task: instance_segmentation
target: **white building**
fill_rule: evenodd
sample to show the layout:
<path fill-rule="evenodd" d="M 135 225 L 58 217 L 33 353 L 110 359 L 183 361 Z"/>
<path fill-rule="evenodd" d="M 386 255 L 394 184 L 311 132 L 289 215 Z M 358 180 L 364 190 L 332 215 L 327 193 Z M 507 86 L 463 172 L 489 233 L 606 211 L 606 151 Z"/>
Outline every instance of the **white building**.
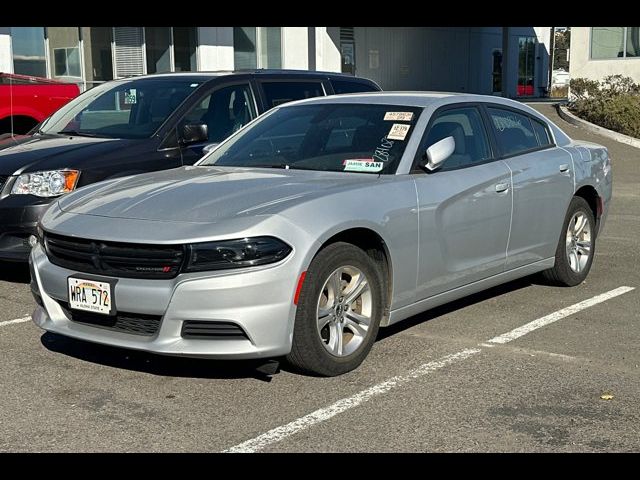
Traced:
<path fill-rule="evenodd" d="M 619 74 L 632 78 L 636 83 L 640 83 L 640 27 L 571 27 L 570 74 L 571 79 L 584 78 L 595 80 L 600 80 L 609 75 Z"/>
<path fill-rule="evenodd" d="M 307 69 L 346 72 L 373 79 L 385 90 L 444 90 L 512 96 L 545 96 L 549 83 L 549 59 L 550 27 L 97 27 L 0 27 L 0 71 L 37 75 L 77 82 L 84 89 L 111 79 L 164 71 L 225 70 L 263 68 Z"/>

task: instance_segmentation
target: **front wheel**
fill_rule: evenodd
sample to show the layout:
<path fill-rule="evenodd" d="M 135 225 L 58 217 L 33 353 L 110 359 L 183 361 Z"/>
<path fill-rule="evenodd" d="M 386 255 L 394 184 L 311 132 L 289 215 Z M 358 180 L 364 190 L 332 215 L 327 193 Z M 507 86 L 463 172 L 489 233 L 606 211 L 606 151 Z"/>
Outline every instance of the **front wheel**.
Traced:
<path fill-rule="evenodd" d="M 324 376 L 336 376 L 352 370 L 360 365 L 371 349 L 376 337 L 384 308 L 384 281 L 380 270 L 373 259 L 365 252 L 352 244 L 337 242 L 320 251 L 312 262 L 307 272 L 299 298 L 294 328 L 292 350 L 287 357 L 287 361 L 304 372 Z"/>
<path fill-rule="evenodd" d="M 574 197 L 570 203 L 556 251 L 554 267 L 543 272 L 544 277 L 552 284 L 564 286 L 574 286 L 580 284 L 586 279 L 591 267 L 595 250 L 595 221 L 593 213 L 586 200 L 580 197 Z"/>

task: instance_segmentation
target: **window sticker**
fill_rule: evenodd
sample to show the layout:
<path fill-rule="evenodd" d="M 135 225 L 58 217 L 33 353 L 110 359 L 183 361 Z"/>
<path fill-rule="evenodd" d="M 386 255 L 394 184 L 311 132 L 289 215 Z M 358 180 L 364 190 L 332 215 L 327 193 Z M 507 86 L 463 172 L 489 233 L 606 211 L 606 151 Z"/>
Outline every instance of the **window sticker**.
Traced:
<path fill-rule="evenodd" d="M 137 94 L 136 89 L 132 88 L 133 89 L 125 90 L 124 97 L 124 104 L 136 104 L 137 102 Z"/>
<path fill-rule="evenodd" d="M 393 140 L 404 140 L 407 135 L 411 125 L 399 124 L 394 123 L 392 126 L 387 138 Z"/>
<path fill-rule="evenodd" d="M 343 161 L 344 171 L 365 172 L 377 172 L 381 171 L 384 167 L 384 163 L 379 161 L 373 161 L 373 159 L 348 159 Z"/>
<path fill-rule="evenodd" d="M 411 121 L 413 117 L 413 112 L 386 112 L 384 118 L 385 121 Z"/>

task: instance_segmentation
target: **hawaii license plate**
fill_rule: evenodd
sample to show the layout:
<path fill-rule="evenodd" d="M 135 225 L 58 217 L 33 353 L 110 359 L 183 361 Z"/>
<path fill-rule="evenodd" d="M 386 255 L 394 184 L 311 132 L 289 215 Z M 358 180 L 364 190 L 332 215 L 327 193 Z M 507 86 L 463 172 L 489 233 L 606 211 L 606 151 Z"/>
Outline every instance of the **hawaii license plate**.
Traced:
<path fill-rule="evenodd" d="M 115 307 L 113 299 L 113 294 L 115 282 L 102 279 L 101 280 L 76 277 L 68 277 L 68 290 L 69 304 L 70 308 L 89 312 L 107 315 L 115 315 Z"/>

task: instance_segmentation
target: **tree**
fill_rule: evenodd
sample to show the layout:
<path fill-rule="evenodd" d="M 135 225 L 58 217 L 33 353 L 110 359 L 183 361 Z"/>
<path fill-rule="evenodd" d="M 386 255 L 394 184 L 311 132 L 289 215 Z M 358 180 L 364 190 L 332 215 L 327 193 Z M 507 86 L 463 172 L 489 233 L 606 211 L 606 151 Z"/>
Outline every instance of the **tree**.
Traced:
<path fill-rule="evenodd" d="M 567 52 L 570 46 L 570 30 L 569 28 L 564 31 L 560 32 L 561 31 L 555 31 L 555 40 L 553 66 L 554 69 L 563 69 L 568 72 L 569 68 L 569 61 L 567 58 Z"/>

